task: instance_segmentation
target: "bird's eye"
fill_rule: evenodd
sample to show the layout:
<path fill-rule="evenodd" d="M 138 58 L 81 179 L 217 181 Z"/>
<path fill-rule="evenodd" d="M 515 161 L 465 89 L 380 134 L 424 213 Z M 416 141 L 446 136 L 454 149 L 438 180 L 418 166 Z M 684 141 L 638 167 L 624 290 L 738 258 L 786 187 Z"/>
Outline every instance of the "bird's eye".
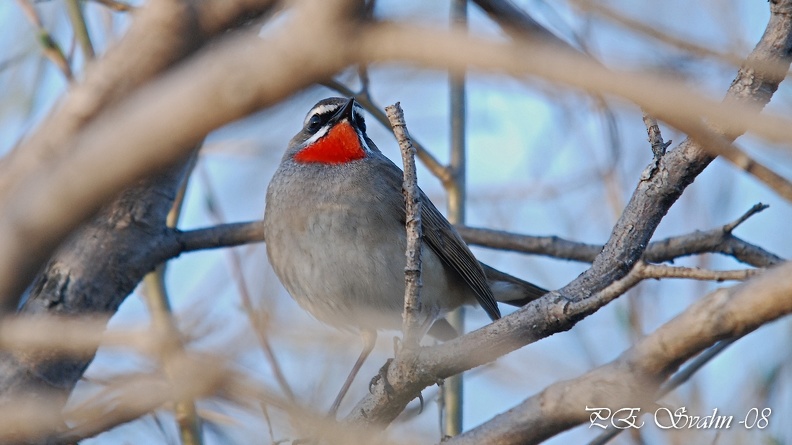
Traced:
<path fill-rule="evenodd" d="M 321 126 L 321 118 L 317 115 L 313 115 L 309 120 L 306 127 L 308 131 L 313 133 L 314 132 L 318 131 Z"/>

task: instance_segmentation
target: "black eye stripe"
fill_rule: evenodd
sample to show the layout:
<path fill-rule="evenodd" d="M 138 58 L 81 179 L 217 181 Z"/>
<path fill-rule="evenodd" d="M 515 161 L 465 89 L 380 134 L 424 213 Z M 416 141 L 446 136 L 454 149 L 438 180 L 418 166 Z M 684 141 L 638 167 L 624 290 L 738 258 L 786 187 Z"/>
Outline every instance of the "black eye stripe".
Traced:
<path fill-rule="evenodd" d="M 305 128 L 312 132 L 318 131 L 325 124 L 337 113 L 341 106 L 333 106 L 323 105 L 311 111 L 305 119 Z M 353 115 L 357 125 L 365 132 L 365 120 L 361 110 L 357 104 L 353 109 Z M 317 111 L 321 109 L 321 113 Z M 318 117 L 318 121 L 314 119 Z"/>

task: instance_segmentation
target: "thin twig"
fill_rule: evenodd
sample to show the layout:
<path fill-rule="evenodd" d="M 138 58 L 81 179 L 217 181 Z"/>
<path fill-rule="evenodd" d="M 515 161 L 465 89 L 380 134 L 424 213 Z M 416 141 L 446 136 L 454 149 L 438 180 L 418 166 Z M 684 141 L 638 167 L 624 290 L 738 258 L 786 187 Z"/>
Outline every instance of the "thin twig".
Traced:
<path fill-rule="evenodd" d="M 0 73 L 25 59 L 28 54 L 24 53 L 19 53 L 4 60 L 0 61 Z"/>
<path fill-rule="evenodd" d="M 450 148 L 448 169 L 451 173 L 450 180 L 442 182 L 447 194 L 447 214 L 449 222 L 453 224 L 465 224 L 467 159 L 466 150 L 466 121 L 465 72 L 449 72 L 449 112 Z M 454 436 L 460 434 L 463 428 L 464 416 L 463 410 L 464 398 L 464 378 L 463 373 L 446 378 L 441 388 L 442 403 L 440 409 L 441 432 L 443 436 Z M 450 23 L 452 27 L 467 29 L 468 9 L 468 0 L 452 0 L 450 6 Z M 457 333 L 465 333 L 465 307 L 458 307 L 444 317 Z"/>
<path fill-rule="evenodd" d="M 731 270 L 720 271 L 685 267 L 680 267 L 652 264 L 647 264 L 642 273 L 643 277 L 649 279 L 672 278 L 680 278 L 710 281 L 743 281 L 756 275 L 764 271 L 757 269 Z"/>
<path fill-rule="evenodd" d="M 66 0 L 66 4 L 69 17 L 75 36 L 81 47 L 83 54 L 86 59 L 93 59 L 95 55 L 93 47 L 79 0 Z"/>
<path fill-rule="evenodd" d="M 420 293 L 422 285 L 421 268 L 421 244 L 422 240 L 421 203 L 417 181 L 416 169 L 414 159 L 415 151 L 406 127 L 403 111 L 398 103 L 385 108 L 387 116 L 400 147 L 404 166 L 403 192 L 405 200 L 406 212 L 406 227 L 407 239 L 405 275 L 405 289 L 403 319 L 403 350 L 417 350 L 421 333 L 420 325 L 427 322 L 420 320 L 421 310 L 421 302 Z"/>
<path fill-rule="evenodd" d="M 135 7 L 126 3 L 120 1 L 114 0 L 91 0 L 102 5 L 112 10 L 120 12 L 130 12 L 135 10 Z"/>
<path fill-rule="evenodd" d="M 656 119 L 644 112 L 642 116 L 643 121 L 647 129 L 648 139 L 650 143 L 654 159 L 657 160 L 663 156 L 672 142 L 671 140 L 664 142 Z"/>
<path fill-rule="evenodd" d="M 37 31 L 37 37 L 44 56 L 51 60 L 60 70 L 69 82 L 74 77 L 68 61 L 61 48 L 55 41 L 49 32 L 44 28 L 41 20 L 33 5 L 26 0 L 17 0 L 18 4 L 25 14 L 28 19 Z"/>
<path fill-rule="evenodd" d="M 599 2 L 588 0 L 573 0 L 572 4 L 585 12 L 592 12 L 612 21 L 624 27 L 638 32 L 667 45 L 677 48 L 691 54 L 702 57 L 709 57 L 736 65 L 742 64 L 744 60 L 739 56 L 724 52 L 720 52 L 704 46 L 696 44 L 694 39 L 686 38 L 679 38 L 667 33 L 661 31 L 662 27 L 657 24 L 651 25 L 642 22 L 631 18 L 618 12 L 617 10 Z"/>
<path fill-rule="evenodd" d="M 732 233 L 737 227 L 743 223 L 748 219 L 754 215 L 763 211 L 769 207 L 769 205 L 761 203 L 761 202 L 756 204 L 734 221 L 723 226 L 722 230 L 726 233 Z"/>
<path fill-rule="evenodd" d="M 148 273 L 144 279 L 146 287 L 146 302 L 152 317 L 152 324 L 164 344 L 159 358 L 167 375 L 171 379 L 176 379 L 170 357 L 175 353 L 183 353 L 184 346 L 181 334 L 173 319 L 169 300 L 164 283 L 163 267 L 159 266 L 155 271 Z M 200 419 L 197 414 L 194 401 L 187 398 L 175 401 L 174 413 L 179 429 L 180 437 L 183 445 L 199 445 L 203 443 Z"/>
<path fill-rule="evenodd" d="M 728 160 L 734 165 L 757 179 L 773 190 L 779 195 L 788 201 L 792 202 L 792 182 L 782 176 L 773 170 L 753 158 L 724 137 L 704 127 L 699 127 L 695 133 L 689 133 L 690 137 L 698 141 L 705 150 L 715 155 L 721 156 Z"/>

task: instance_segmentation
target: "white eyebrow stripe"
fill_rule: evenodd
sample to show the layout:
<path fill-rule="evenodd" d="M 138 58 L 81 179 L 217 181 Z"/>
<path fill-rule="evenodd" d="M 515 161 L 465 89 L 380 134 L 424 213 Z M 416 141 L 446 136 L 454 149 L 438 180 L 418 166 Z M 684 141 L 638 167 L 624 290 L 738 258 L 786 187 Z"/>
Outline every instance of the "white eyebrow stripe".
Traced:
<path fill-rule="evenodd" d="M 333 113 L 337 111 L 341 106 L 337 104 L 323 104 L 313 108 L 308 114 L 304 120 L 303 125 L 304 127 L 313 116 L 328 113 Z M 353 112 L 357 118 L 363 118 L 362 114 L 363 110 L 362 106 L 355 102 L 353 108 Z"/>
<path fill-rule="evenodd" d="M 303 125 L 305 126 L 308 122 L 313 116 L 337 111 L 340 105 L 334 104 L 323 104 L 313 108 L 308 114 L 305 119 Z"/>

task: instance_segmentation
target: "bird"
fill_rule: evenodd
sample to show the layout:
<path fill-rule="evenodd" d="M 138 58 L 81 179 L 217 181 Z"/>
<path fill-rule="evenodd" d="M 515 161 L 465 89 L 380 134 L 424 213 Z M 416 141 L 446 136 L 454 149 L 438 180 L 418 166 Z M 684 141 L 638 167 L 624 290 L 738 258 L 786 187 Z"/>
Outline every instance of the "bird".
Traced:
<path fill-rule="evenodd" d="M 406 213 L 402 188 L 403 174 L 401 169 L 382 153 L 368 136 L 362 107 L 352 98 L 332 97 L 317 102 L 304 117 L 302 129 L 292 138 L 267 188 L 264 221 L 264 235 L 268 259 L 277 277 L 294 300 L 317 319 L 336 328 L 359 333 L 363 341 L 363 349 L 330 409 L 331 415 L 335 414 L 357 373 L 374 346 L 378 330 L 397 330 L 401 328 L 405 283 Z M 478 261 L 455 229 L 419 187 L 423 235 L 422 249 L 421 332 L 441 340 L 453 339 L 458 334 L 442 316 L 461 305 L 480 305 L 493 321 L 501 317 L 497 300 L 519 307 L 546 294 L 545 289 L 494 269 Z"/>

